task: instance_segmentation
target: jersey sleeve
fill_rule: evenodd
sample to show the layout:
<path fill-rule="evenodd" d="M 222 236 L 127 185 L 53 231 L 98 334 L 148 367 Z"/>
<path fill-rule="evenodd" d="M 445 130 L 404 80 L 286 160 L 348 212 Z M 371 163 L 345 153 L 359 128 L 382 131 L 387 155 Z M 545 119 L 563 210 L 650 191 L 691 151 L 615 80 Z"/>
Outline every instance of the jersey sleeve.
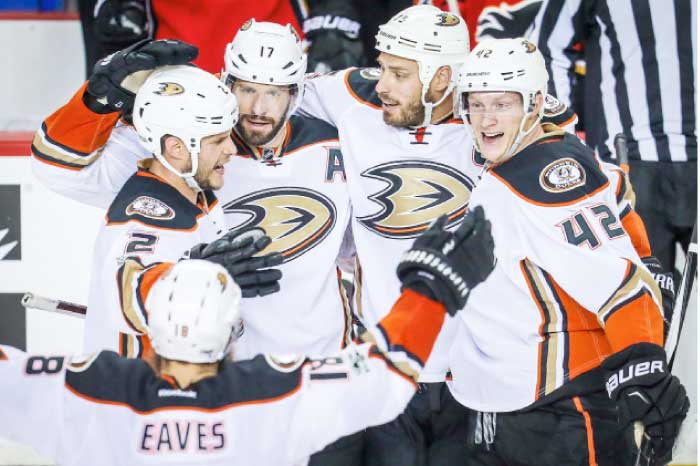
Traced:
<path fill-rule="evenodd" d="M 180 231 L 153 227 L 132 221 L 124 224 L 108 224 L 98 237 L 96 256 L 100 258 L 97 272 L 100 278 L 99 282 L 106 288 L 102 290 L 103 296 L 98 297 L 98 301 L 112 307 L 106 318 L 110 319 L 112 328 L 119 333 L 120 354 L 129 357 L 141 357 L 148 353 L 150 346 L 147 336 L 147 316 L 145 304 L 150 288 L 157 279 L 192 246 L 193 237 Z"/>
<path fill-rule="evenodd" d="M 433 346 L 445 318 L 444 306 L 408 289 L 401 295 L 389 314 L 382 321 L 374 334 L 364 334 L 365 344 L 351 345 L 336 356 L 309 361 L 305 369 L 302 390 L 290 432 L 293 448 L 291 460 L 298 461 L 339 438 L 373 425 L 389 422 L 401 413 L 415 392 L 418 375 Z"/>
<path fill-rule="evenodd" d="M 521 263 L 521 272 L 537 302 L 537 277 L 527 266 L 531 264 L 542 270 L 553 287 L 560 287 L 564 293 L 585 309 L 596 314 L 598 322 L 604 330 L 613 350 L 618 351 L 634 343 L 643 342 L 662 344 L 663 332 L 660 291 L 650 274 L 641 263 L 621 225 L 612 191 L 608 189 L 601 193 L 584 196 L 582 200 L 565 206 L 549 205 L 545 206 L 519 202 L 504 215 L 512 220 L 509 228 L 513 228 L 521 239 L 522 255 L 527 258 Z"/>
<path fill-rule="evenodd" d="M 621 222 L 624 229 L 630 238 L 635 249 L 641 258 L 647 257 L 652 255 L 650 244 L 645 226 L 642 219 L 634 209 L 635 207 L 636 197 L 627 172 L 612 163 L 599 161 L 602 170 L 606 175 L 610 181 L 615 191 L 618 210 Z"/>
<path fill-rule="evenodd" d="M 86 83 L 79 90 L 70 101 L 47 118 L 35 135 L 32 145 L 32 153 L 31 164 L 34 175 L 50 189 L 79 202 L 103 208 L 107 208 L 123 184 L 135 170 L 137 161 L 149 155 L 139 144 L 135 132 L 131 126 L 118 123 L 118 113 L 98 114 L 88 108 L 82 99 Z"/>
<path fill-rule="evenodd" d="M 84 412 L 80 423 L 71 423 L 71 414 L 66 406 L 69 395 L 65 387 L 65 371 L 70 358 L 62 356 L 31 356 L 12 347 L 0 346 L 0 421 L 0 436 L 31 447 L 41 454 L 54 459 L 62 458 L 67 453 L 78 450 L 84 437 L 80 431 L 90 423 L 89 413 Z"/>
<path fill-rule="evenodd" d="M 585 9 L 588 2 L 580 0 L 544 0 L 540 8 L 533 27 L 528 38 L 537 45 L 544 56 L 550 78 L 549 85 L 549 92 L 570 107 L 572 98 L 571 77 L 574 68 L 573 47 L 584 39 L 585 27 Z"/>
<path fill-rule="evenodd" d="M 356 102 L 353 98 L 347 80 L 354 68 L 323 74 L 313 73 L 306 76 L 304 95 L 298 112 L 303 115 L 314 117 L 326 121 L 336 127 L 343 113 Z"/>

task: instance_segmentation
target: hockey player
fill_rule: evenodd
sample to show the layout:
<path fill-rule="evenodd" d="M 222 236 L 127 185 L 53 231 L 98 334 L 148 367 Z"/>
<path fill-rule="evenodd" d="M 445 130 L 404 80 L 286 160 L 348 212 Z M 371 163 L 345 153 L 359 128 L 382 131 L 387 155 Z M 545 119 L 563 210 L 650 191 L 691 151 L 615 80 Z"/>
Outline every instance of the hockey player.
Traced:
<path fill-rule="evenodd" d="M 145 82 L 136 96 L 134 122 L 140 142 L 153 157 L 140 163 L 138 170 L 128 179 L 111 204 L 96 239 L 93 263 L 93 277 L 90 289 L 85 334 L 85 352 L 110 349 L 131 357 L 142 356 L 148 344 L 143 337 L 145 320 L 135 304 L 142 296 L 136 290 L 155 271 L 162 267 L 161 262 L 177 260 L 197 244 L 212 242 L 226 233 L 223 211 L 212 190 L 222 188 L 225 165 L 236 150 L 229 134 L 238 117 L 238 103 L 232 93 L 214 76 L 191 66 L 173 66 L 153 73 Z M 254 282 L 244 291 L 247 297 L 273 292 L 278 289 L 279 270 L 254 272 L 256 280 L 264 280 L 264 284 Z M 278 253 L 258 259 L 263 267 L 278 264 L 283 260 Z M 251 256 L 269 244 L 269 238 L 256 240 Z M 251 277 L 235 277 L 246 280 Z"/>
<path fill-rule="evenodd" d="M 416 380 L 448 311 L 452 313 L 463 306 L 470 291 L 493 270 L 493 246 L 489 225 L 481 210 L 469 215 L 454 235 L 442 229 L 444 222 L 438 223 L 415 242 L 400 269 L 404 290 L 390 313 L 380 323 L 375 334 L 366 334 L 366 343 L 349 346 L 341 352 L 318 359 L 276 354 L 260 355 L 251 360 L 233 363 L 222 361 L 238 326 L 241 291 L 224 268 L 206 261 L 186 260 L 171 266 L 146 288 L 144 298 L 149 317 L 147 330 L 156 354 L 155 371 L 141 360 L 122 358 L 107 350 L 87 357 L 29 356 L 11 347 L 0 346 L 0 435 L 30 445 L 61 464 L 110 466 L 117 465 L 185 464 L 287 466 L 306 464 L 309 455 L 338 437 L 397 416 L 416 390 Z"/>
<path fill-rule="evenodd" d="M 688 398 L 679 380 L 668 371 L 664 349 L 660 291 L 639 258 L 621 224 L 615 193 L 589 148 L 573 136 L 541 121 L 548 78 L 543 57 L 533 43 L 521 38 L 483 41 L 473 50 L 461 70 L 456 91 L 456 112 L 463 118 L 488 166 L 472 194 L 470 207 L 481 206 L 491 214 L 496 248 L 497 267 L 484 284 L 471 294 L 466 311 L 458 316 L 458 330 L 449 356 L 453 379 L 448 385 L 455 398 L 467 408 L 474 433 L 469 436 L 467 464 L 482 465 L 536 464 L 541 466 L 569 464 L 634 465 L 633 421 L 643 421 L 661 465 L 670 460 L 671 448 L 688 408 Z"/>
<path fill-rule="evenodd" d="M 299 39 L 292 27 L 249 20 L 225 50 L 222 80 L 239 101 L 240 119 L 232 133 L 238 153 L 230 159 L 223 176 L 227 183 L 216 192 L 225 216 L 218 228 L 239 230 L 262 227 L 273 240 L 263 253 L 279 252 L 283 257 L 281 286 L 284 292 L 242 302 L 242 312 L 246 331 L 238 343 L 237 358 L 246 359 L 264 352 L 291 352 L 319 356 L 336 353 L 348 343 L 351 327 L 349 305 L 339 285 L 337 263 L 350 215 L 349 200 L 337 130 L 321 120 L 291 115 L 302 100 L 306 59 Z M 48 118 L 36 136 L 33 167 L 35 174 L 50 187 L 77 200 L 101 206 L 108 205 L 131 173 L 137 161 L 150 155 L 137 141 L 136 133 L 132 127 L 121 124 L 112 130 L 121 109 L 133 107 L 128 98 L 139 75 L 147 72 L 150 64 L 192 57 L 191 50 L 183 43 L 157 41 L 117 53 L 110 63 L 98 65 L 95 74 L 67 105 Z M 329 464 L 357 464 L 356 459 L 332 457 L 325 460 Z M 351 450 L 361 453 L 361 439 L 355 439 Z M 54 154 L 67 156 L 72 165 L 66 164 Z"/>

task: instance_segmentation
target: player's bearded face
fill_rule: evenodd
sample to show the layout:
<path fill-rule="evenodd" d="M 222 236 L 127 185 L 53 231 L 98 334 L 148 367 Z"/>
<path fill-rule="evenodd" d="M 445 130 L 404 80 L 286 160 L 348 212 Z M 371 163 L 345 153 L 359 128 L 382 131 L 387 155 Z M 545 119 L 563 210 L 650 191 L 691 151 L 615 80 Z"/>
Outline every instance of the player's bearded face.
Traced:
<path fill-rule="evenodd" d="M 375 89 L 382 104 L 383 119 L 386 124 L 397 127 L 407 127 L 418 126 L 423 122 L 425 109 L 421 101 L 422 86 L 418 73 L 418 65 L 415 61 L 384 53 L 381 53 L 378 59 L 380 70 L 380 77 Z M 426 98 L 430 101 L 434 99 L 429 92 Z"/>
<path fill-rule="evenodd" d="M 220 189 L 224 184 L 224 165 L 229 161 L 231 156 L 237 153 L 235 146 L 231 138 L 231 135 L 229 131 L 210 136 L 202 139 L 198 162 L 198 167 L 194 178 L 202 189 Z M 186 169 L 191 171 L 191 161 Z"/>
<path fill-rule="evenodd" d="M 292 92 L 289 87 L 261 84 L 242 81 L 238 81 L 233 84 L 232 89 L 239 102 L 240 119 L 235 128 L 236 131 L 247 144 L 254 146 L 262 146 L 273 140 L 286 122 L 287 112 L 292 102 Z"/>

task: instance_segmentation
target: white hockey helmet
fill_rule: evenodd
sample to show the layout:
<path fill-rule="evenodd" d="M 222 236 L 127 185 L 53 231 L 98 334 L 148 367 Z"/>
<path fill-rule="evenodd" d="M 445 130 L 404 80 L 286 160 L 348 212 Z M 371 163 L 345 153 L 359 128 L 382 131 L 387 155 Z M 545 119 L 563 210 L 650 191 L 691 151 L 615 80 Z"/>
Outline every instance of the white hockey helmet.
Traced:
<path fill-rule="evenodd" d="M 390 19 L 386 24 L 380 26 L 376 38 L 376 49 L 385 53 L 416 61 L 419 68 L 419 76 L 422 86 L 421 100 L 425 110 L 424 127 L 430 123 L 433 109 L 449 96 L 455 84 L 451 83 L 439 102 L 432 103 L 426 102 L 426 96 L 431 82 L 437 70 L 443 66 L 450 66 L 453 78 L 467 58 L 470 49 L 469 34 L 466 23 L 460 16 L 443 11 L 432 5 L 416 5 L 403 10 Z"/>
<path fill-rule="evenodd" d="M 257 22 L 252 18 L 244 23 L 236 34 L 232 42 L 226 45 L 224 60 L 224 68 L 221 74 L 222 81 L 229 87 L 236 80 L 240 80 L 254 83 L 289 87 L 292 92 L 292 101 L 289 107 L 288 116 L 292 114 L 300 105 L 304 89 L 304 78 L 307 66 L 307 58 L 303 50 L 301 40 L 294 28 L 289 23 L 285 26 L 270 22 Z"/>
<path fill-rule="evenodd" d="M 240 310 L 241 290 L 224 268 L 217 264 L 202 260 L 185 260 L 177 263 L 154 283 L 145 304 L 148 314 L 149 335 L 155 353 L 167 359 L 195 363 L 208 363 L 220 361 L 225 355 L 230 342 L 240 333 Z"/>
<path fill-rule="evenodd" d="M 517 92 L 522 98 L 524 115 L 521 121 L 518 135 L 504 155 L 506 157 L 513 155 L 525 136 L 531 132 L 539 123 L 544 111 L 544 105 L 540 108 L 537 118 L 530 128 L 525 128 L 527 120 L 535 109 L 537 95 L 541 94 L 544 99 L 547 95 L 549 77 L 543 56 L 536 46 L 526 38 L 513 38 L 509 39 L 489 39 L 479 42 L 457 74 L 454 96 L 454 115 L 461 118 L 469 128 L 469 120 L 468 93 L 473 92 Z M 474 141 L 478 146 L 478 140 L 474 136 Z"/>
<path fill-rule="evenodd" d="M 154 155 L 170 171 L 192 182 L 198 166 L 198 158 L 203 138 L 232 130 L 239 118 L 238 103 L 234 95 L 214 75 L 195 67 L 184 65 L 162 67 L 149 76 L 136 94 L 133 113 L 133 122 L 142 145 Z M 175 136 L 182 140 L 190 153 L 192 165 L 191 171 L 184 173 L 174 168 L 165 158 L 162 153 L 161 139 L 167 135 Z"/>

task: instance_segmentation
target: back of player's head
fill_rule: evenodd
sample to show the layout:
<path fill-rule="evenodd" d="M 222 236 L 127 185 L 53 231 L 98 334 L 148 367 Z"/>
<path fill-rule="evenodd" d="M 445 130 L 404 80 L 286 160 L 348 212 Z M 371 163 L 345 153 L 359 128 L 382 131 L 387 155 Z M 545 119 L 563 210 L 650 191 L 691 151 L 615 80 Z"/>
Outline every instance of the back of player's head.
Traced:
<path fill-rule="evenodd" d="M 303 93 L 303 83 L 307 65 L 307 57 L 303 50 L 299 35 L 289 23 L 285 26 L 271 22 L 258 22 L 251 18 L 243 24 L 232 41 L 226 46 L 224 58 L 224 69 L 222 73 L 222 79 L 229 87 L 236 80 L 240 80 L 260 84 L 284 86 L 290 87 L 294 100 L 290 106 L 290 115 L 300 104 Z"/>
<path fill-rule="evenodd" d="M 161 67 L 147 79 L 136 94 L 133 113 L 133 122 L 142 145 L 159 159 L 163 165 L 178 176 L 193 177 L 197 170 L 201 141 L 206 137 L 225 132 L 230 132 L 238 120 L 238 103 L 234 95 L 214 76 L 198 68 L 185 65 Z M 178 137 L 186 146 L 191 155 L 192 169 L 187 173 L 182 173 L 174 168 L 163 156 L 161 141 L 167 135 Z"/>
<path fill-rule="evenodd" d="M 198 260 L 185 260 L 177 263 L 161 277 L 156 282 L 150 291 L 145 304 L 148 314 L 149 335 L 155 352 L 161 357 L 171 360 L 195 363 L 210 363 L 220 361 L 225 355 L 230 342 L 240 331 L 240 310 L 241 290 L 228 273 L 222 266 L 208 261 Z"/>
<path fill-rule="evenodd" d="M 416 61 L 419 69 L 419 76 L 422 86 L 422 100 L 426 110 L 426 119 L 425 124 L 429 123 L 429 117 L 433 106 L 440 103 L 429 104 L 425 98 L 433 78 L 440 67 L 449 66 L 454 77 L 457 73 L 459 68 L 468 56 L 470 48 L 469 32 L 465 21 L 460 16 L 445 12 L 432 5 L 416 5 L 403 10 L 390 19 L 386 24 L 380 26 L 376 38 L 376 49 L 381 52 Z M 443 97 L 451 94 L 452 82 Z"/>

